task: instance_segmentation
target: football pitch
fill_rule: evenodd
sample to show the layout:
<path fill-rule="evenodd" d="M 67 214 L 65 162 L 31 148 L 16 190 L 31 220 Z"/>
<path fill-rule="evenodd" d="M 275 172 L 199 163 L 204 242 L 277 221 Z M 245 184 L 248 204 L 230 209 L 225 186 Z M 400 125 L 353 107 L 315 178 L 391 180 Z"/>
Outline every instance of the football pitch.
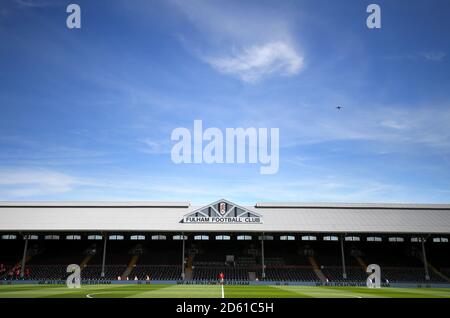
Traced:
<path fill-rule="evenodd" d="M 270 286 L 256 285 L 244 286 L 228 285 L 224 286 L 218 285 L 85 285 L 78 289 L 70 289 L 63 285 L 9 285 L 0 287 L 0 298 L 450 298 L 450 289 L 442 288 L 391 288 L 371 289 L 364 287 L 326 287 L 304 286 Z"/>

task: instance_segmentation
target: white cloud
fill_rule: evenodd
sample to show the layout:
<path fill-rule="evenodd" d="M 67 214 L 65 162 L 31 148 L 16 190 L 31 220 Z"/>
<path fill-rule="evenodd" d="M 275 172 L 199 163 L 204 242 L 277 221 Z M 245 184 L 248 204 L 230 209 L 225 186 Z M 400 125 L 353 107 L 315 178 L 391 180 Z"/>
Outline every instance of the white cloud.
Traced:
<path fill-rule="evenodd" d="M 147 138 L 145 139 L 139 140 L 140 144 L 144 144 L 144 147 L 139 147 L 138 150 L 145 153 L 152 154 L 170 154 L 171 147 L 172 145 L 167 139 L 159 140 Z"/>
<path fill-rule="evenodd" d="M 421 55 L 422 56 L 426 59 L 435 62 L 439 62 L 443 61 L 447 54 L 445 52 L 439 51 L 429 51 L 427 52 L 422 52 Z"/>
<path fill-rule="evenodd" d="M 424 59 L 428 61 L 437 62 L 442 62 L 445 58 L 447 55 L 447 53 L 442 51 L 425 51 L 423 52 L 418 52 L 406 54 L 391 55 L 386 57 L 386 59 L 391 60 L 402 60 L 419 61 Z"/>
<path fill-rule="evenodd" d="M 237 52 L 230 56 L 224 57 L 216 57 L 207 59 L 207 62 L 220 72 L 237 76 L 242 80 L 246 82 L 256 82 L 270 75 L 276 74 L 285 75 L 294 75 L 299 72 L 303 64 L 303 59 L 290 44 L 282 42 L 271 42 L 261 45 L 256 45 L 245 48 Z"/>
<path fill-rule="evenodd" d="M 44 195 L 62 193 L 70 191 L 77 185 L 85 184 L 81 180 L 66 174 L 49 170 L 37 169 L 13 169 L 11 170 L 0 170 L 0 195 L 8 197 L 19 197 L 40 196 Z"/>
<path fill-rule="evenodd" d="M 34 8 L 41 7 L 45 7 L 52 6 L 57 4 L 58 3 L 53 0 L 15 0 L 15 1 L 19 6 L 23 7 Z"/>
<path fill-rule="evenodd" d="M 376 151 L 375 145 L 382 146 L 385 151 L 394 152 L 423 153 L 424 147 L 428 150 L 441 154 L 450 152 L 450 131 L 447 126 L 450 121 L 449 101 L 439 104 L 407 105 L 379 105 L 367 104 L 363 107 L 351 101 L 340 101 L 345 107 L 341 112 L 335 109 L 336 102 L 331 99 L 326 98 L 319 104 L 315 104 L 310 106 L 294 107 L 273 102 L 259 103 L 257 108 L 246 108 L 237 126 L 280 127 L 283 148 L 312 144 L 346 141 L 355 142 L 361 142 L 355 149 L 361 145 L 366 152 L 368 148 Z"/>
<path fill-rule="evenodd" d="M 264 5 L 231 1 L 187 1 L 171 0 L 174 7 L 186 17 L 188 22 L 194 26 L 198 33 L 193 32 L 180 35 L 180 39 L 189 51 L 221 73 L 232 75 L 245 82 L 255 83 L 271 76 L 289 76 L 296 75 L 302 69 L 304 57 L 299 51 L 296 41 L 298 37 L 293 35 L 293 25 L 296 19 L 288 9 L 281 6 L 275 8 L 268 4 Z"/>
<path fill-rule="evenodd" d="M 408 128 L 408 125 L 401 123 L 395 120 L 389 119 L 387 119 L 381 122 L 382 127 L 383 126 L 394 129 L 400 130 Z"/>
<path fill-rule="evenodd" d="M 428 194 L 434 194 L 449 191 L 438 188 L 422 188 L 419 193 L 411 193 L 411 189 L 404 185 L 386 183 L 382 180 L 376 180 L 372 177 L 355 178 L 348 175 L 337 175 L 321 174 L 320 177 L 314 176 L 300 175 L 294 180 L 279 179 L 269 180 L 261 178 L 257 179 L 252 178 L 236 183 L 237 178 L 230 175 L 221 177 L 219 183 L 217 177 L 207 178 L 185 176 L 171 177 L 164 177 L 152 175 L 118 174 L 99 175 L 94 179 L 90 179 L 80 176 L 74 176 L 50 170 L 36 169 L 12 169 L 10 170 L 0 170 L 0 199 L 5 200 L 43 199 L 86 200 L 160 200 L 174 201 L 184 200 L 199 204 L 208 203 L 223 197 L 244 204 L 253 204 L 259 201 L 336 202 L 416 202 L 429 200 Z M 434 200 L 440 201 L 438 194 Z"/>
<path fill-rule="evenodd" d="M 157 183 L 142 185 L 141 190 L 145 189 L 152 198 L 167 200 L 183 200 L 190 201 L 194 204 L 205 204 L 213 201 L 220 197 L 224 197 L 242 204 L 253 204 L 260 201 L 284 201 L 307 202 L 392 202 L 400 200 L 406 201 L 409 199 L 405 194 L 404 188 L 398 185 L 387 184 L 372 179 L 341 177 L 331 177 L 323 176 L 319 178 L 302 177 L 300 181 L 285 180 L 281 181 L 270 181 L 263 179 L 241 182 L 237 184 L 235 179 L 229 178 L 222 178 L 219 184 L 215 178 L 196 178 L 196 182 L 182 178 L 170 180 L 166 179 L 159 179 Z"/>

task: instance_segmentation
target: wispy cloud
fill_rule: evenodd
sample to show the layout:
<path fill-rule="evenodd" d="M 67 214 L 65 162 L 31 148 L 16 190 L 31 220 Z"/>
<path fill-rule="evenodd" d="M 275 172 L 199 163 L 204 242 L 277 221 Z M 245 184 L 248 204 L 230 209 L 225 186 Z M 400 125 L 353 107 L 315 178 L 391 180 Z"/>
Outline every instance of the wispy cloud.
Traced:
<path fill-rule="evenodd" d="M 214 200 L 220 197 L 226 197 L 243 203 L 252 204 L 257 201 L 266 200 L 315 201 L 365 201 L 376 200 L 380 196 L 392 191 L 393 187 L 375 181 L 345 180 L 334 177 L 328 177 L 321 179 L 304 179 L 300 181 L 277 181 L 259 180 L 259 182 L 242 182 L 238 184 L 232 179 L 222 178 L 219 184 L 216 178 L 198 178 L 195 183 L 182 177 L 174 178 L 151 176 L 129 176 L 122 178 L 107 176 L 101 176 L 94 179 L 71 175 L 48 169 L 12 169 L 10 170 L 0 170 L 0 197 L 7 200 L 37 198 L 58 195 L 67 198 L 74 194 L 86 193 L 85 199 L 96 200 L 102 200 L 117 192 L 122 199 L 157 200 L 187 200 L 196 203 L 205 203 L 209 200 Z M 111 199 L 118 200 L 117 196 Z"/>
<path fill-rule="evenodd" d="M 6 165 L 12 163 L 16 165 L 37 166 L 54 166 L 92 164 L 104 164 L 113 161 L 108 152 L 101 151 L 92 147 L 88 149 L 64 145 L 52 144 L 41 142 L 32 137 L 23 137 L 19 135 L 5 135 L 0 137 L 0 146 L 7 150 L 0 153 L 0 164 Z"/>
<path fill-rule="evenodd" d="M 403 123 L 397 120 L 393 119 L 386 119 L 380 122 L 381 126 L 399 130 L 407 129 L 409 126 L 405 123 Z"/>
<path fill-rule="evenodd" d="M 44 7 L 53 6 L 58 4 L 57 1 L 51 0 L 14 0 L 15 3 L 22 7 L 29 8 L 35 8 Z"/>
<path fill-rule="evenodd" d="M 448 195 L 448 191 L 441 188 L 419 187 L 418 191 L 413 191 L 407 186 L 397 183 L 386 182 L 382 178 L 366 177 L 353 177 L 345 174 L 323 175 L 319 178 L 315 176 L 303 176 L 293 180 L 279 179 L 269 180 L 264 178 L 247 180 L 241 180 L 238 184 L 233 176 L 223 176 L 218 183 L 218 177 L 197 177 L 193 183 L 193 178 L 160 176 L 150 174 L 138 175 L 130 173 L 108 175 L 88 176 L 80 174 L 66 173 L 45 169 L 28 169 L 0 169 L 0 200 L 70 200 L 174 200 L 181 200 L 190 201 L 195 205 L 204 204 L 222 197 L 244 204 L 253 204 L 259 201 L 339 202 L 409 202 L 432 201 L 440 202 L 443 196 Z"/>
<path fill-rule="evenodd" d="M 426 52 L 422 52 L 421 55 L 423 57 L 427 60 L 435 62 L 440 62 L 444 60 L 447 55 L 448 54 L 442 51 L 428 51 Z"/>
<path fill-rule="evenodd" d="M 83 184 L 83 182 L 79 179 L 63 173 L 44 169 L 14 169 L 10 170 L 0 170 L 0 197 L 15 198 L 39 196 L 62 193 L 70 191 L 77 185 Z"/>
<path fill-rule="evenodd" d="M 254 83 L 272 76 L 290 76 L 298 74 L 302 69 L 304 58 L 299 49 L 291 30 L 291 23 L 292 17 L 285 11 L 248 3 L 243 6 L 248 6 L 245 11 L 234 8 L 235 3 L 231 2 L 179 1 L 174 0 L 175 7 L 187 17 L 190 22 L 198 31 L 199 37 L 188 36 L 182 35 L 182 41 L 195 55 L 221 73 L 232 75 L 245 82 Z"/>
<path fill-rule="evenodd" d="M 142 146 L 138 148 L 138 150 L 145 153 L 154 155 L 155 154 L 170 154 L 172 144 L 170 142 L 167 138 L 165 139 L 144 138 L 138 141 Z"/>
<path fill-rule="evenodd" d="M 256 125 L 262 127 L 282 127 L 281 134 L 283 142 L 281 147 L 292 147 L 303 145 L 345 141 L 356 142 L 375 143 L 385 146 L 393 151 L 409 151 L 422 152 L 423 147 L 442 153 L 448 153 L 450 149 L 450 132 L 447 127 L 450 120 L 450 110 L 447 106 L 450 102 L 432 105 L 391 105 L 393 106 L 367 105 L 361 106 L 349 101 L 345 103 L 346 107 L 340 112 L 335 110 L 333 101 L 329 101 L 329 107 L 317 105 L 301 107 L 281 106 L 277 104 L 259 104 L 257 109 L 247 108 L 243 117 L 242 126 Z M 270 112 L 271 116 L 267 116 Z"/>
<path fill-rule="evenodd" d="M 391 55 L 386 57 L 387 60 L 402 60 L 419 61 L 423 61 L 440 62 L 444 61 L 447 55 L 447 53 L 443 51 L 437 50 L 435 51 L 429 51 L 419 52 L 404 54 Z"/>
<path fill-rule="evenodd" d="M 235 75 L 245 82 L 256 82 L 266 77 L 274 74 L 287 75 L 294 75 L 299 72 L 303 64 L 303 57 L 300 56 L 293 47 L 286 43 L 282 42 L 274 42 L 244 48 L 228 57 L 215 57 L 205 60 L 220 72 L 228 74 Z"/>

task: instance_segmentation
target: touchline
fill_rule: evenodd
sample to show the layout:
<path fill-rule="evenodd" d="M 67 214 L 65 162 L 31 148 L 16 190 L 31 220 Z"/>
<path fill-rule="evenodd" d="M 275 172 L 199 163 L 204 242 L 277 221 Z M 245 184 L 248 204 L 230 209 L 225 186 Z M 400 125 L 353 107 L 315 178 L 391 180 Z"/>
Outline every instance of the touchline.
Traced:
<path fill-rule="evenodd" d="M 224 134 L 220 128 L 210 127 L 204 130 L 202 120 L 194 120 L 193 129 L 193 134 L 188 128 L 182 127 L 175 128 L 172 132 L 171 136 L 171 140 L 176 142 L 171 151 L 171 158 L 174 163 L 179 164 L 184 163 L 188 164 L 192 163 L 199 164 L 203 163 L 210 164 L 231 164 L 235 163 L 240 164 L 260 164 L 260 174 L 274 174 L 278 172 L 279 168 L 279 128 L 226 128 Z"/>

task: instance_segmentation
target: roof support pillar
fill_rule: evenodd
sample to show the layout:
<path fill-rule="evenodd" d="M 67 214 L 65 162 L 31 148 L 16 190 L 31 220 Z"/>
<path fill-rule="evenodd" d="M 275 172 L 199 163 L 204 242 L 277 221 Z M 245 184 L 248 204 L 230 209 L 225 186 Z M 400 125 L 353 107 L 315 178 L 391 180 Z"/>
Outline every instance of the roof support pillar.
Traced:
<path fill-rule="evenodd" d="M 347 279 L 346 267 L 345 262 L 344 243 L 345 235 L 341 235 L 340 240 L 341 253 L 342 263 L 342 268 L 343 272 L 342 277 L 345 279 Z"/>
<path fill-rule="evenodd" d="M 263 231 L 261 238 L 261 250 L 262 266 L 262 279 L 265 279 L 266 275 L 265 270 L 265 266 L 264 249 L 264 233 Z"/>
<path fill-rule="evenodd" d="M 24 235 L 24 246 L 23 255 L 21 263 L 20 277 L 22 278 L 24 277 L 24 273 L 26 261 L 27 251 L 28 247 L 28 243 L 29 235 Z"/>
<path fill-rule="evenodd" d="M 428 264 L 426 256 L 425 243 L 426 239 L 425 237 L 421 237 L 422 253 L 423 262 L 424 266 L 425 276 L 425 278 L 428 282 L 430 279 L 430 277 L 428 268 Z"/>
<path fill-rule="evenodd" d="M 106 256 L 107 240 L 108 236 L 107 233 L 103 233 L 104 238 L 103 255 L 102 260 L 101 277 L 104 278 L 105 276 L 105 270 Z"/>
<path fill-rule="evenodd" d="M 184 280 L 185 280 L 185 236 L 183 231 L 182 233 L 182 261 L 181 265 L 182 269 L 181 274 L 181 279 Z"/>

